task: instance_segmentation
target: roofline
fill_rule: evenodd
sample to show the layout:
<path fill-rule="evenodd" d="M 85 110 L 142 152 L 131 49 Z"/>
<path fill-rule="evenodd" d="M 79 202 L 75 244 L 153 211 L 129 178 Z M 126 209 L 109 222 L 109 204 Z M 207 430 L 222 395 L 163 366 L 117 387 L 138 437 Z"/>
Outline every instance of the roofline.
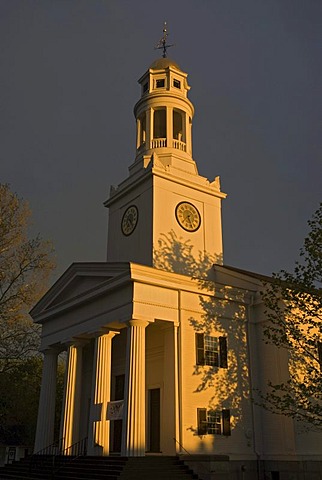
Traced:
<path fill-rule="evenodd" d="M 271 283 L 274 281 L 274 277 L 246 270 L 231 266 L 227 265 L 214 264 L 214 267 L 224 269 L 254 278 L 255 278 L 264 282 Z"/>

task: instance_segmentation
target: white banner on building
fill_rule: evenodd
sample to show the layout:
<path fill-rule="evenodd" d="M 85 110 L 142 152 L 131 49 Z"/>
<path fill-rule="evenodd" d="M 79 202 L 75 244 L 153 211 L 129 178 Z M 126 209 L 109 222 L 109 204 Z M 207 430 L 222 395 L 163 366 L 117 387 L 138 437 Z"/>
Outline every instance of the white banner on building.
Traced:
<path fill-rule="evenodd" d="M 118 420 L 123 418 L 123 410 L 124 400 L 120 400 L 118 401 L 112 401 L 108 403 L 107 410 L 107 420 Z"/>

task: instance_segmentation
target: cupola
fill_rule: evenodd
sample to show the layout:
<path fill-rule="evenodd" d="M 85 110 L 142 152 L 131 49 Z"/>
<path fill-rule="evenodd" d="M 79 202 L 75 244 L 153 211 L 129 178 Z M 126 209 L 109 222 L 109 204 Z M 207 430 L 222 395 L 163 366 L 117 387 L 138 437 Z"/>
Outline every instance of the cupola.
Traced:
<path fill-rule="evenodd" d="M 192 120 L 194 112 L 194 108 L 188 97 L 189 86 L 187 80 L 187 73 L 183 72 L 176 62 L 168 58 L 160 58 L 152 63 L 148 70 L 139 80 L 141 87 L 141 97 L 134 107 L 134 112 L 137 124 L 136 157 L 136 162 L 140 161 L 143 156 L 150 156 L 155 152 L 161 161 L 173 163 L 172 159 L 181 159 L 189 163 L 192 161 Z"/>

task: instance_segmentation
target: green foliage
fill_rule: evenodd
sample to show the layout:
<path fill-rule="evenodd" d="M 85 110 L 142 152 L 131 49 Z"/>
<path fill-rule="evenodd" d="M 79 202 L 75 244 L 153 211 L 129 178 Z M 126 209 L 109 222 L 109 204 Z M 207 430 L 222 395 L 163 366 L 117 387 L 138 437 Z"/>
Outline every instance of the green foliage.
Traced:
<path fill-rule="evenodd" d="M 21 445 L 33 445 L 37 420 L 38 403 L 39 399 L 42 370 L 42 357 L 38 355 L 27 358 L 16 364 L 4 374 L 0 375 L 0 444 Z M 56 397 L 58 406 L 61 406 L 63 391 L 64 362 L 61 360 L 58 364 Z M 59 427 L 61 409 L 58 407 L 56 414 L 56 431 Z"/>
<path fill-rule="evenodd" d="M 28 235 L 28 227 L 30 223 L 30 211 L 27 203 L 10 190 L 9 186 L 5 184 L 0 184 L 0 393 L 0 442 L 7 444 L 29 444 L 33 442 L 36 423 L 42 364 L 41 358 L 38 353 L 39 341 L 39 326 L 34 324 L 28 314 L 29 310 L 45 292 L 49 275 L 53 269 L 52 252 L 52 245 L 38 236 L 30 239 Z"/>
<path fill-rule="evenodd" d="M 39 338 L 39 331 L 38 326 L 34 325 L 27 313 L 45 291 L 49 275 L 54 266 L 52 259 L 52 245 L 37 236 L 33 239 L 28 238 L 28 226 L 30 222 L 30 211 L 27 203 L 18 197 L 15 193 L 11 192 L 9 186 L 5 184 L 0 184 L 0 374 L 13 367 L 27 356 L 33 354 L 38 350 Z"/>
<path fill-rule="evenodd" d="M 300 253 L 300 261 L 295 264 L 294 274 L 283 271 L 274 276 L 273 282 L 266 285 L 262 295 L 266 308 L 266 312 L 269 322 L 264 330 L 267 342 L 272 343 L 287 350 L 289 354 L 289 379 L 278 384 L 270 383 L 268 393 L 262 395 L 263 405 L 271 411 L 289 416 L 316 426 L 322 426 L 322 313 L 322 203 L 309 222 L 310 231 L 304 242 L 304 246 Z"/>
<path fill-rule="evenodd" d="M 18 363 L 4 374 L 0 375 L 0 388 L 1 392 L 0 409 L 0 442 L 6 444 L 32 444 L 37 417 L 37 408 L 40 389 L 40 385 L 42 366 L 41 356 L 34 356 Z"/>

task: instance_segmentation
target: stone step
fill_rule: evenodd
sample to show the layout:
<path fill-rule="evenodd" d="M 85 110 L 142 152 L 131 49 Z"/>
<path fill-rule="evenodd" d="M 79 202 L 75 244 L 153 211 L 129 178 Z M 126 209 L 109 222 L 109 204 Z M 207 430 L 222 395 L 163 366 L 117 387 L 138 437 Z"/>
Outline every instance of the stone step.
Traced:
<path fill-rule="evenodd" d="M 185 465 L 175 457 L 150 456 L 144 457 L 133 457 L 129 458 L 119 457 L 81 457 L 77 458 L 69 457 L 55 457 L 54 477 L 53 476 L 53 457 L 47 457 L 40 458 L 30 457 L 19 462 L 15 462 L 11 465 L 4 467 L 0 469 L 0 480 L 52 480 L 53 477 L 56 480 L 169 480 L 190 480 L 199 478 Z"/>
<path fill-rule="evenodd" d="M 119 478 L 121 480 L 134 480 L 138 479 L 143 480 L 180 480 L 197 479 L 198 477 L 186 466 L 175 457 L 154 457 L 130 458 L 126 464 Z"/>

